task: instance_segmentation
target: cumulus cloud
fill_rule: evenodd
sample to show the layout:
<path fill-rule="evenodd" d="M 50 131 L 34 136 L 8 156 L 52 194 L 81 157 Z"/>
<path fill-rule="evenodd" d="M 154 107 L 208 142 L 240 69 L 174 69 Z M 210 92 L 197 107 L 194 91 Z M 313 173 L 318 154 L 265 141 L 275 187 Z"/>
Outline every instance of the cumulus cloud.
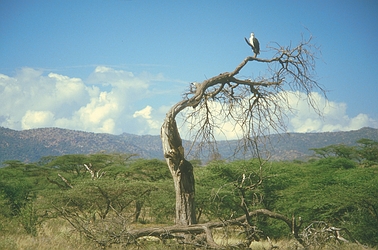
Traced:
<path fill-rule="evenodd" d="M 134 126 L 132 114 L 136 110 L 133 106 L 136 102 L 149 95 L 149 83 L 155 79 L 161 79 L 161 75 L 155 76 L 150 75 L 136 76 L 130 72 L 99 66 L 92 73 L 85 82 L 79 78 L 74 78 L 50 72 L 46 76 L 43 71 L 30 68 L 20 69 L 13 77 L 0 74 L 0 98 L 1 102 L 0 117 L 0 126 L 21 130 L 42 127 L 58 127 L 96 132 L 115 133 L 120 133 L 128 131 L 133 132 Z M 153 123 L 149 124 L 154 127 Z"/>
<path fill-rule="evenodd" d="M 50 111 L 34 111 L 28 110 L 24 116 L 23 115 L 21 122 L 23 130 L 24 129 L 28 129 L 35 128 L 48 125 L 52 125 L 53 124 L 54 114 Z"/>
<path fill-rule="evenodd" d="M 139 117 L 141 117 L 147 119 L 151 119 L 151 115 L 152 107 L 148 105 L 143 109 L 138 111 L 136 111 L 133 115 L 134 118 Z"/>
<path fill-rule="evenodd" d="M 356 130 L 365 127 L 371 127 L 378 128 L 378 121 L 372 119 L 366 114 L 361 113 L 353 117 L 347 116 L 347 103 L 329 101 L 320 94 L 316 92 L 311 93 L 312 103 L 313 107 L 310 105 L 309 100 L 305 94 L 300 92 L 280 92 L 281 97 L 279 101 L 282 101 L 282 107 L 288 104 L 291 108 L 282 110 L 287 127 L 287 132 L 296 132 L 300 133 L 315 132 L 326 132 L 345 131 Z M 238 124 L 231 120 L 223 120 L 221 110 L 224 108 L 218 102 L 213 102 L 208 106 L 212 109 L 219 126 L 214 128 L 214 134 L 218 140 L 228 140 L 242 138 L 241 129 Z M 190 138 L 190 134 L 195 134 L 195 131 L 190 132 L 189 124 L 182 126 L 182 135 L 186 138 Z"/>
<path fill-rule="evenodd" d="M 65 115 L 75 106 L 80 106 L 85 104 L 89 97 L 86 87 L 80 78 L 70 78 L 52 73 L 44 76 L 42 71 L 29 68 L 25 68 L 18 71 L 14 77 L 10 77 L 5 75 L 0 75 L 0 93 L 1 105 L 0 116 L 1 126 L 17 129 L 23 129 L 32 128 L 36 126 L 51 126 L 53 117 L 57 117 Z M 32 121 L 35 117 L 36 120 L 34 126 Z M 46 118 L 41 119 L 42 115 Z M 44 125 L 43 121 L 47 122 Z"/>
<path fill-rule="evenodd" d="M 57 127 L 94 132 L 100 132 L 118 134 L 123 132 L 141 134 L 159 134 L 161 125 L 166 113 L 173 104 L 180 100 L 180 90 L 183 91 L 187 86 L 177 81 L 175 85 L 168 81 L 160 74 L 154 75 L 146 72 L 136 75 L 134 73 L 104 66 L 99 66 L 94 69 L 87 79 L 82 79 L 30 68 L 19 69 L 14 76 L 0 75 L 0 126 L 18 130 L 45 127 Z M 361 113 L 351 118 L 347 113 L 347 103 L 328 101 L 318 93 L 312 93 L 313 98 L 323 116 L 321 117 L 308 106 L 307 99 L 303 93 L 297 92 L 283 92 L 292 108 L 291 112 L 287 111 L 287 123 L 289 132 L 311 132 L 344 131 L 358 129 L 366 126 L 378 128 L 378 122 L 370 118 L 367 114 Z M 215 131 L 219 139 L 236 139 L 238 128 L 230 121 L 226 121 Z M 184 138 L 190 128 L 185 125 L 180 128 Z M 222 107 L 214 105 L 214 109 L 220 111 Z"/>
<path fill-rule="evenodd" d="M 319 94 L 315 92 L 311 94 L 314 101 L 314 104 L 320 112 L 321 116 L 309 105 L 306 95 L 304 93 L 296 92 L 287 92 L 286 94 L 290 105 L 292 108 L 291 112 L 287 112 L 288 116 L 288 130 L 292 132 L 298 132 L 302 133 L 307 132 L 324 132 L 345 131 L 356 130 L 365 127 L 378 127 L 378 122 L 369 118 L 367 114 L 361 113 L 354 117 L 347 116 L 347 103 L 329 101 Z"/>
<path fill-rule="evenodd" d="M 141 122 L 141 126 L 138 132 L 141 134 L 158 134 L 162 123 L 161 119 L 158 118 L 161 117 L 162 113 L 160 112 L 155 112 L 154 116 L 152 116 L 153 109 L 151 106 L 147 105 L 144 109 L 137 111 L 133 114 L 133 117 L 139 119 Z M 143 127 L 142 123 L 143 124 L 145 125 Z"/>

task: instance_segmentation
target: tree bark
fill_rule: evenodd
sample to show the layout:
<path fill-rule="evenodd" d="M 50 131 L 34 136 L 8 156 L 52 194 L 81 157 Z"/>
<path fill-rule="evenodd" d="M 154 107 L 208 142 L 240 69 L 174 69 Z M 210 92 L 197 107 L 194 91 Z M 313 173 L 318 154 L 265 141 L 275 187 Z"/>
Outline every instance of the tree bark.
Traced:
<path fill-rule="evenodd" d="M 253 82 L 249 80 L 240 80 L 234 77 L 249 61 L 257 60 L 263 62 L 270 62 L 262 59 L 248 57 L 232 72 L 226 72 L 211 78 L 195 85 L 195 89 L 191 92 L 192 97 L 181 101 L 174 105 L 168 112 L 161 128 L 161 136 L 164 156 L 173 178 L 176 194 L 176 216 L 175 223 L 178 225 L 189 225 L 196 224 L 195 207 L 194 196 L 195 198 L 195 187 L 193 169 L 192 164 L 185 159 L 184 149 L 182 145 L 182 140 L 179 133 L 175 119 L 178 113 L 188 107 L 196 108 L 206 95 L 206 98 L 214 97 L 221 92 L 226 84 L 232 82 L 243 85 L 253 86 L 258 85 L 262 86 L 279 85 L 281 82 Z M 209 92 L 205 91 L 214 86 L 219 85 L 218 87 Z"/>
<path fill-rule="evenodd" d="M 167 114 L 167 116 L 163 124 L 161 131 L 161 135 L 164 153 L 164 156 L 173 178 L 176 196 L 176 214 L 175 223 L 178 225 L 191 225 L 196 223 L 195 208 L 194 196 L 195 194 L 195 184 L 192 164 L 184 158 L 184 149 L 182 145 L 182 141 L 177 128 L 176 122 L 173 116 Z"/>
<path fill-rule="evenodd" d="M 280 95 L 281 85 L 286 84 L 293 90 L 303 90 L 309 96 L 314 87 L 320 87 L 311 77 L 311 71 L 314 67 L 314 56 L 307 47 L 311 48 L 309 40 L 301 43 L 293 49 L 289 48 L 276 48 L 276 57 L 269 59 L 264 59 L 248 56 L 231 72 L 225 72 L 199 83 L 192 83 L 185 99 L 174 105 L 168 112 L 161 129 L 161 134 L 164 156 L 173 178 L 176 192 L 176 225 L 191 225 L 196 223 L 195 208 L 195 187 L 193 171 L 193 166 L 185 158 L 184 150 L 175 119 L 178 113 L 188 107 L 194 107 L 194 116 L 200 116 L 200 129 L 195 139 L 208 141 L 215 140 L 213 130 L 215 126 L 213 116 L 208 105 L 212 100 L 222 106 L 222 110 L 225 114 L 225 120 L 232 119 L 241 127 L 244 140 L 249 140 L 251 135 L 259 135 L 274 130 L 278 132 L 278 128 L 284 128 L 281 111 L 280 98 L 287 103 L 289 102 Z M 236 78 L 240 71 L 251 61 L 269 64 L 268 68 L 273 69 L 269 78 L 260 78 L 256 81 Z M 242 90 L 235 94 L 236 89 L 243 86 Z M 200 111 L 205 112 L 204 116 L 200 115 Z M 267 90 L 269 86 L 271 90 Z"/>
<path fill-rule="evenodd" d="M 134 240 L 146 236 L 152 236 L 157 237 L 161 239 L 171 238 L 175 238 L 184 240 L 183 234 L 189 234 L 193 235 L 204 234 L 206 235 L 206 244 L 208 248 L 222 249 L 222 246 L 218 245 L 214 240 L 212 234 L 211 229 L 223 227 L 228 226 L 242 226 L 247 220 L 246 214 L 237 218 L 230 220 L 214 222 L 208 222 L 208 223 L 185 226 L 170 226 L 162 228 L 148 228 L 138 229 L 132 230 L 127 232 L 130 239 Z M 248 216 L 254 216 L 261 215 L 269 217 L 283 221 L 291 228 L 291 222 L 290 218 L 280 214 L 270 211 L 266 209 L 257 209 L 257 210 L 250 212 Z M 295 237 L 299 242 L 300 244 L 304 244 L 303 240 L 295 233 Z M 187 242 L 185 243 L 189 244 L 192 242 Z"/>

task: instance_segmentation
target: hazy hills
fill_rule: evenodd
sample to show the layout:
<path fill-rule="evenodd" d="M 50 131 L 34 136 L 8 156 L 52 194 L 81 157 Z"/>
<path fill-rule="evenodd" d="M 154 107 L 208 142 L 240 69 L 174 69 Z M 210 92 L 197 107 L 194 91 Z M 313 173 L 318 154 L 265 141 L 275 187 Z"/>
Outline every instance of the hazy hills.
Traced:
<path fill-rule="evenodd" d="M 83 154 L 94 153 L 102 151 L 108 152 L 133 153 L 145 158 L 163 158 L 161 142 L 159 136 L 144 135 L 140 136 L 126 133 L 119 135 L 86 132 L 55 128 L 44 128 L 18 131 L 0 127 L 0 163 L 7 160 L 18 160 L 28 162 L 34 162 L 39 160 L 43 156 L 71 154 Z M 363 138 L 367 138 L 378 141 L 378 129 L 368 128 L 363 128 L 359 130 L 344 132 L 310 133 L 295 133 L 287 135 L 274 135 L 270 136 L 271 146 L 270 151 L 273 160 L 289 160 L 306 158 L 313 153 L 308 149 L 323 147 L 329 145 L 342 143 L 348 145 L 354 145 L 357 140 Z M 236 145 L 236 141 L 220 141 L 218 144 L 219 153 L 224 158 L 230 157 L 233 153 L 232 145 Z"/>

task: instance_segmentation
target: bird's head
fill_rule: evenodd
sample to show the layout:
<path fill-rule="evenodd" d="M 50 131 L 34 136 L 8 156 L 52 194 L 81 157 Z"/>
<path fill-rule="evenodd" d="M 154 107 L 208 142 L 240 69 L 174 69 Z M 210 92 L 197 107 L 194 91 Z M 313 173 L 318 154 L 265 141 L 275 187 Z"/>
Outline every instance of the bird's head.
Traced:
<path fill-rule="evenodd" d="M 253 38 L 254 37 L 254 33 L 252 32 L 250 36 Z"/>

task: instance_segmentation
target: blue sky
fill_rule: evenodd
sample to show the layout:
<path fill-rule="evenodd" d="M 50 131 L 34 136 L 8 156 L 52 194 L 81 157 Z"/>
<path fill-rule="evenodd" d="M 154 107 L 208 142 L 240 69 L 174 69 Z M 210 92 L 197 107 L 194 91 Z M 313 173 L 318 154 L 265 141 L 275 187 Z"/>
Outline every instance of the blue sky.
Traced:
<path fill-rule="evenodd" d="M 243 39 L 253 31 L 260 42 L 261 58 L 269 58 L 271 54 L 266 46 L 275 42 L 284 45 L 295 45 L 301 41 L 302 34 L 306 37 L 312 34 L 314 43 L 322 49 L 316 67 L 318 82 L 328 90 L 328 101 L 323 118 L 318 117 L 298 101 L 294 114 L 289 115 L 288 130 L 294 132 L 317 132 L 358 129 L 365 126 L 378 128 L 378 81 L 376 75 L 378 71 L 378 2 L 373 0 L 349 1 L 246 1 L 158 1 L 116 0 L 66 1 L 3 0 L 0 4 L 0 126 L 19 130 L 41 127 L 58 127 L 95 132 L 149 134 L 159 134 L 160 126 L 169 107 L 181 99 L 190 82 L 199 82 L 223 72 L 232 70 L 247 56 L 251 55 L 250 49 Z M 260 75 L 261 67 L 256 64 L 243 73 L 246 78 Z M 319 96 L 319 102 L 326 102 Z"/>

